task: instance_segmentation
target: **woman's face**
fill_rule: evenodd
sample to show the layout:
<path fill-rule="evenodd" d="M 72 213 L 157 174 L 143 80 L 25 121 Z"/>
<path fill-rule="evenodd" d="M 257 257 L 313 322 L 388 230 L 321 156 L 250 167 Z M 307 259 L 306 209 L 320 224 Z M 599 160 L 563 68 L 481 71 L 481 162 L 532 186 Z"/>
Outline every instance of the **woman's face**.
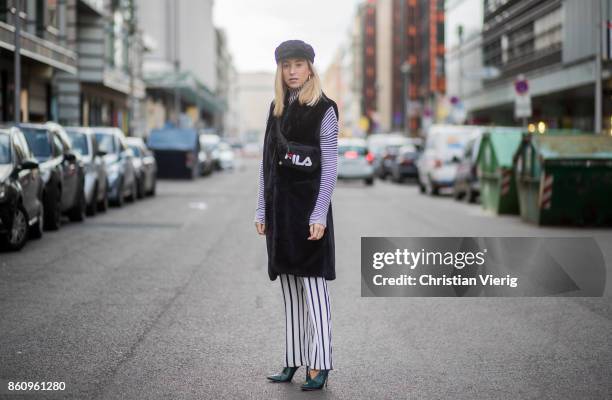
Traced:
<path fill-rule="evenodd" d="M 282 61 L 282 67 L 283 79 L 286 85 L 290 88 L 297 88 L 303 85 L 308 79 L 311 73 L 308 63 L 306 59 L 291 58 Z"/>

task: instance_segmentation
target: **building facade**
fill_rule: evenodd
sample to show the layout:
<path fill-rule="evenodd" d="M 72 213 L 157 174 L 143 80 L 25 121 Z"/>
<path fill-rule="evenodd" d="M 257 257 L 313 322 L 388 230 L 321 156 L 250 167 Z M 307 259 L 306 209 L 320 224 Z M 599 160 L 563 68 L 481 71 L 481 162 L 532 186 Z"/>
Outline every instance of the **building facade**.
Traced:
<path fill-rule="evenodd" d="M 54 79 L 59 73 L 75 76 L 77 72 L 77 54 L 72 43 L 68 39 L 68 14 L 76 5 L 76 0 L 41 1 L 25 0 L 1 0 L 0 5 L 0 121 L 6 122 L 16 120 L 14 102 L 16 86 L 14 61 L 15 47 L 15 27 L 18 22 L 21 32 L 20 38 L 21 48 L 20 54 L 21 84 L 19 99 L 20 111 L 19 121 L 26 121 L 38 122 L 50 120 L 57 120 L 59 95 L 57 85 Z"/>
<path fill-rule="evenodd" d="M 143 74 L 146 87 L 146 108 L 150 111 L 156 111 L 157 115 L 147 118 L 147 131 L 170 122 L 176 124 L 185 126 L 212 127 L 223 122 L 218 115 L 224 112 L 225 106 L 216 95 L 218 74 L 216 34 L 212 19 L 213 0 L 137 0 L 139 21 L 145 29 L 144 41 L 149 49 L 145 54 L 143 64 Z"/>
<path fill-rule="evenodd" d="M 612 105 L 609 55 L 604 51 L 610 42 L 609 30 L 610 26 L 612 2 L 608 0 L 583 1 L 579 0 L 485 0 L 480 2 L 468 0 L 450 0 L 446 3 L 448 28 L 455 31 L 448 38 L 447 72 L 453 83 L 448 92 L 462 99 L 469 123 L 519 125 L 525 123 L 542 124 L 551 128 L 570 128 L 594 132 L 598 123 L 609 133 Z M 516 119 L 514 113 L 514 81 L 520 77 L 527 80 L 531 99 L 531 117 Z M 483 19 L 466 18 L 467 11 L 479 6 L 479 12 L 469 14 Z M 461 25 L 463 36 L 460 41 L 457 32 Z"/>

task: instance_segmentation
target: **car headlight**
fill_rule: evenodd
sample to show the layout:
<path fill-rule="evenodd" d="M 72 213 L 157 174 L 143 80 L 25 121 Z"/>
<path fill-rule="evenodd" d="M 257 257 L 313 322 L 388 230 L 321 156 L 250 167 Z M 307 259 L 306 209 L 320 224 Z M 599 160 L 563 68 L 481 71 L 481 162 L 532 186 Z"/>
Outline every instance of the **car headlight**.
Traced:
<path fill-rule="evenodd" d="M 0 201 L 5 199 L 4 198 L 6 197 L 7 193 L 7 189 L 5 184 L 0 184 Z"/>

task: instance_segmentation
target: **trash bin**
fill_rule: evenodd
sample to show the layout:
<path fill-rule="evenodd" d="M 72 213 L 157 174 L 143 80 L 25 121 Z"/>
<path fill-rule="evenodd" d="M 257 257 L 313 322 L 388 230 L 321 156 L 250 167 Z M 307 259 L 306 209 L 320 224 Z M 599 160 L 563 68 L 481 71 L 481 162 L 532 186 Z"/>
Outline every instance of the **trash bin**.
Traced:
<path fill-rule="evenodd" d="M 556 134 L 552 135 L 524 134 L 513 160 L 514 171 L 518 193 L 521 219 L 540 225 L 566 224 L 571 225 L 612 225 L 612 137 L 589 134 Z"/>
<path fill-rule="evenodd" d="M 492 211 L 498 214 L 519 214 L 518 200 L 513 172 L 513 157 L 521 142 L 523 132 L 521 128 L 501 128 L 497 127 L 484 132 L 477 159 L 477 172 L 480 183 L 480 189 L 481 203 L 484 209 Z"/>

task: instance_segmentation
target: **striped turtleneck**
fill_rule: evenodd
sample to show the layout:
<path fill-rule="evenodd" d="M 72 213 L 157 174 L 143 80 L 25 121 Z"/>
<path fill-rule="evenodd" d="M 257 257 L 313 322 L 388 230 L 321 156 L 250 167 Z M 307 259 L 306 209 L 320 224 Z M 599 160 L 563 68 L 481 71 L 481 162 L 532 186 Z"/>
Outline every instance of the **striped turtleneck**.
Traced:
<path fill-rule="evenodd" d="M 321 160 L 321 174 L 320 189 L 315 206 L 309 220 L 310 225 L 317 223 L 326 226 L 326 220 L 330 202 L 337 179 L 337 170 L 338 154 L 337 150 L 338 134 L 338 121 L 332 106 L 326 112 L 321 123 L 320 136 Z M 259 169 L 259 186 L 257 207 L 255 217 L 255 222 L 265 223 L 265 206 L 263 190 L 264 186 L 263 165 L 263 161 L 261 159 Z M 289 105 L 298 98 L 302 86 L 298 88 L 288 88 Z"/>

